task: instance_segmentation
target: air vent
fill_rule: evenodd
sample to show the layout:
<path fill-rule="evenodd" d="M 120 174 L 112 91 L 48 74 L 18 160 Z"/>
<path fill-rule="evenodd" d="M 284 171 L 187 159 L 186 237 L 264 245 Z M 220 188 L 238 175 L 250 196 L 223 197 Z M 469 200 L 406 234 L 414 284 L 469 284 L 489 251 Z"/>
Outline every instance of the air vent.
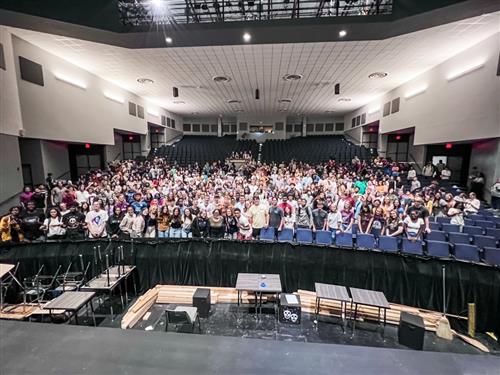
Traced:
<path fill-rule="evenodd" d="M 379 79 L 384 78 L 389 74 L 385 72 L 374 72 L 369 75 L 368 78 L 373 79 Z"/>
<path fill-rule="evenodd" d="M 141 78 L 137 78 L 137 82 L 143 84 L 153 84 L 154 82 L 153 80 L 148 78 L 140 77 Z"/>
<path fill-rule="evenodd" d="M 303 76 L 299 74 L 288 74 L 283 77 L 283 79 L 286 81 L 297 81 L 303 78 Z"/>
<path fill-rule="evenodd" d="M 232 100 L 228 100 L 227 103 L 232 104 L 237 104 L 241 103 L 241 101 L 236 99 L 230 99 Z"/>
<path fill-rule="evenodd" d="M 173 104 L 185 104 L 185 102 L 181 100 L 175 100 L 174 99 Z"/>
<path fill-rule="evenodd" d="M 219 83 L 226 83 L 231 81 L 231 78 L 224 76 L 215 76 L 212 78 L 214 82 Z"/>
<path fill-rule="evenodd" d="M 338 101 L 341 102 L 349 102 L 352 100 L 349 98 L 345 98 L 345 97 L 343 98 L 339 98 Z"/>

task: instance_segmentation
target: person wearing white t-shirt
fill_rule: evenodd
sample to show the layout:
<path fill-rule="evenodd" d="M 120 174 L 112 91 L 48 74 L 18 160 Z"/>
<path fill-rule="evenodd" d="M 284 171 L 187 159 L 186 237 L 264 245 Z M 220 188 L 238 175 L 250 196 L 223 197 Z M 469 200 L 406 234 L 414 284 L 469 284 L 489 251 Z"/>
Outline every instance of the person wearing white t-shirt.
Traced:
<path fill-rule="evenodd" d="M 476 194 L 472 191 L 469 195 L 469 196 L 470 197 L 465 200 L 464 208 L 464 212 L 468 215 L 473 214 L 477 214 L 480 208 L 480 202 L 478 198 L 477 200 Z"/>
<path fill-rule="evenodd" d="M 450 180 L 452 172 L 451 171 L 446 165 L 443 170 L 442 170 L 440 174 L 441 180 Z"/>
<path fill-rule="evenodd" d="M 89 238 L 101 238 L 107 236 L 106 228 L 106 224 L 108 220 L 108 215 L 106 211 L 101 209 L 101 204 L 97 201 L 95 201 L 92 206 L 92 210 L 88 212 L 86 216 L 85 221 L 87 225 L 88 233 Z"/>
<path fill-rule="evenodd" d="M 330 206 L 330 211 L 328 214 L 327 218 L 327 222 L 328 228 L 332 234 L 332 238 L 335 239 L 337 231 L 339 228 L 342 222 L 342 217 L 341 213 L 337 210 L 336 204 L 332 203 Z"/>
<path fill-rule="evenodd" d="M 417 210 L 412 210 L 409 215 L 405 218 L 403 222 L 404 226 L 404 229 L 408 239 L 412 241 L 421 240 L 422 234 L 424 230 L 424 225 L 425 227 L 424 221 L 418 214 Z"/>

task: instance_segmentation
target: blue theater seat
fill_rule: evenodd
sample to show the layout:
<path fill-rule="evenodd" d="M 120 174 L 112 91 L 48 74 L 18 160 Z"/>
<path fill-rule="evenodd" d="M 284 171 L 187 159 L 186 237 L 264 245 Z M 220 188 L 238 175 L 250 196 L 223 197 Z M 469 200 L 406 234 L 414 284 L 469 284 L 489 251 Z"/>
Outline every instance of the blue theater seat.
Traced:
<path fill-rule="evenodd" d="M 495 222 L 494 222 L 490 220 L 476 220 L 475 222 L 476 226 L 478 226 L 484 228 L 495 228 Z"/>
<path fill-rule="evenodd" d="M 452 232 L 448 234 L 448 239 L 450 243 L 455 244 L 470 244 L 470 238 L 468 234 L 462 233 L 458 233 Z"/>
<path fill-rule="evenodd" d="M 332 243 L 332 234 L 330 231 L 322 230 L 318 230 L 317 232 L 316 230 L 315 242 L 316 244 L 325 245 L 331 245 Z"/>
<path fill-rule="evenodd" d="M 455 245 L 454 246 L 454 254 L 456 259 L 468 261 L 479 262 L 479 251 L 477 247 L 478 246 L 473 245 L 461 244 L 457 244 Z"/>
<path fill-rule="evenodd" d="M 449 249 L 450 251 L 450 246 L 448 242 L 438 241 L 426 241 L 427 245 L 427 251 L 429 256 L 438 257 L 442 258 L 445 257 L 449 257 L 450 254 Z"/>
<path fill-rule="evenodd" d="M 260 240 L 265 241 L 275 241 L 275 228 L 269 227 L 267 228 L 262 228 L 260 234 Z"/>
<path fill-rule="evenodd" d="M 356 244 L 357 248 L 364 249 L 375 249 L 375 236 L 371 234 L 364 234 L 358 233 L 356 240 Z"/>
<path fill-rule="evenodd" d="M 448 233 L 453 232 L 460 232 L 460 226 L 456 224 L 451 224 L 443 223 L 442 225 L 442 229 L 443 231 Z"/>
<path fill-rule="evenodd" d="M 494 228 L 486 228 L 486 235 L 488 236 L 492 236 L 496 238 L 498 240 L 500 240 L 500 229 Z"/>
<path fill-rule="evenodd" d="M 278 232 L 278 241 L 286 242 L 290 242 L 293 241 L 293 234 L 294 236 L 293 230 L 288 228 L 285 228 Z"/>
<path fill-rule="evenodd" d="M 483 228 L 476 226 L 471 226 L 465 225 L 463 228 L 463 233 L 466 233 L 472 236 L 475 235 L 482 235 L 483 233 Z"/>
<path fill-rule="evenodd" d="M 404 238 L 402 244 L 402 252 L 408 254 L 423 255 L 423 250 L 422 241 L 418 240 L 414 241 Z"/>
<path fill-rule="evenodd" d="M 432 230 L 430 233 L 426 234 L 426 238 L 427 240 L 438 241 L 446 241 L 447 239 L 446 233 L 443 231 L 436 231 Z"/>
<path fill-rule="evenodd" d="M 302 229 L 298 228 L 296 232 L 296 239 L 298 243 L 302 243 L 304 244 L 308 243 L 309 244 L 313 242 L 312 230 L 308 229 Z"/>
<path fill-rule="evenodd" d="M 335 240 L 335 244 L 340 247 L 353 247 L 353 238 L 351 233 L 338 233 L 336 236 Z"/>
<path fill-rule="evenodd" d="M 485 236 L 475 235 L 473 241 L 474 245 L 478 246 L 479 248 L 488 247 L 496 247 L 497 245 L 497 241 L 495 237 L 489 236 Z"/>
<path fill-rule="evenodd" d="M 435 222 L 430 222 L 429 225 L 431 230 L 434 231 L 440 231 L 441 229 L 441 223 Z"/>
<path fill-rule="evenodd" d="M 500 266 L 500 249 L 496 248 L 491 248 L 487 247 L 483 249 L 484 251 L 484 259 L 485 263 L 487 263 L 491 265 Z"/>
<path fill-rule="evenodd" d="M 439 216 L 441 217 L 436 217 L 436 221 L 439 223 L 443 224 L 444 223 L 450 223 L 451 218 L 443 216 Z"/>
<path fill-rule="evenodd" d="M 399 251 L 399 242 L 398 238 L 394 237 L 385 236 L 381 236 L 378 240 L 378 249 L 387 252 L 392 252 L 394 253 Z"/>

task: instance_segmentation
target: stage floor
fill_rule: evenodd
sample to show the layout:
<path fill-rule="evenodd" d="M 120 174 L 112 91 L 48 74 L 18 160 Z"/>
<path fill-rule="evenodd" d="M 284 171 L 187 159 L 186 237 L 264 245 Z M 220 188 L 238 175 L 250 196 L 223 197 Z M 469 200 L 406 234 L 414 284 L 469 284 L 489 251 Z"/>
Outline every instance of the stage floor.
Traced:
<path fill-rule="evenodd" d="M 1 375 L 14 374 L 168 374 L 342 374 L 466 374 L 497 374 L 500 367 L 500 358 L 492 355 L 473 355 L 429 352 L 340 345 L 330 345 L 269 340 L 257 340 L 218 336 L 174 333 L 152 332 L 108 328 L 5 321 L 0 321 L 0 371 Z"/>

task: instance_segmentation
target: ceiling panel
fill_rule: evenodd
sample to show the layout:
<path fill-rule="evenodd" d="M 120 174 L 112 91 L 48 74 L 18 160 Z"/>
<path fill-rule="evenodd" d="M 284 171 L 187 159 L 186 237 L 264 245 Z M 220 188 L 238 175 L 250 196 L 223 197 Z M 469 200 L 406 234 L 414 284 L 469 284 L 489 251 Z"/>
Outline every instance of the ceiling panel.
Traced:
<path fill-rule="evenodd" d="M 498 32 L 500 27 L 500 12 L 497 12 L 384 40 L 260 45 L 241 45 L 145 49 L 129 49 L 20 29 L 10 28 L 12 33 L 76 65 L 156 103 L 173 112 L 186 115 L 196 112 L 201 116 L 212 115 L 234 115 L 237 108 L 251 114 L 271 114 L 286 108 L 289 115 L 302 114 L 319 115 L 332 110 L 340 114 L 356 109 L 379 95 L 389 91 L 465 49 Z M 333 87 L 336 82 L 341 83 L 341 97 L 351 98 L 351 102 L 339 102 Z M 172 86 L 179 87 L 180 98 L 186 104 L 173 104 Z M 282 77 L 290 73 L 304 75 L 299 82 L 286 82 Z M 387 72 L 388 76 L 383 79 L 368 79 L 369 74 L 377 71 Z M 217 75 L 224 75 L 231 78 L 230 83 L 216 83 L 211 78 Z M 142 85 L 136 82 L 138 77 L 146 77 L 155 80 L 153 85 Z M 291 103 L 285 105 L 278 103 L 279 99 L 291 99 Z M 260 100 L 255 100 L 254 95 L 257 87 L 260 91 Z M 229 99 L 241 100 L 241 104 L 228 104 Z"/>

